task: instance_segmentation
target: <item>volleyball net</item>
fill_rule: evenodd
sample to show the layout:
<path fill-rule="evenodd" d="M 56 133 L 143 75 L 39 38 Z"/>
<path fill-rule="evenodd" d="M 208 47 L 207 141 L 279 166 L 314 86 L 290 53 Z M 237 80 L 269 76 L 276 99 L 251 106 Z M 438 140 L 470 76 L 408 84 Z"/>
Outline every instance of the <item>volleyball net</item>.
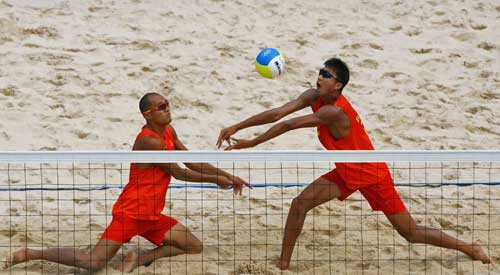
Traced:
<path fill-rule="evenodd" d="M 100 152 L 0 152 L 0 255 L 4 258 L 21 248 L 43 249 L 55 247 L 74 247 L 90 251 L 112 220 L 111 211 L 116 200 L 128 182 L 130 163 L 207 163 L 247 180 L 254 188 L 244 190 L 241 197 L 210 183 L 192 183 L 171 179 L 163 213 L 176 219 L 188 228 L 203 244 L 204 250 L 201 254 L 161 258 L 151 264 L 134 269 L 134 274 L 389 274 L 499 274 L 500 246 L 500 151 L 250 151 L 228 152 L 189 151 L 157 152 Z M 280 255 L 285 223 L 292 200 L 310 183 L 342 162 L 387 162 L 397 191 L 418 225 L 441 229 L 451 236 L 467 242 L 479 242 L 496 265 L 483 264 L 472 260 L 460 252 L 426 245 L 409 243 L 395 231 L 383 213 L 371 210 L 367 201 L 357 192 L 344 201 L 333 200 L 315 208 L 309 212 L 293 253 L 290 271 L 282 272 L 275 265 Z M 15 266 L 3 272 L 19 274 L 67 274 L 81 272 L 77 268 L 41 261 L 33 261 Z M 136 237 L 124 245 L 113 259 L 117 263 L 130 251 L 146 251 L 156 247 L 145 239 Z M 111 263 L 96 274 L 120 274 Z"/>

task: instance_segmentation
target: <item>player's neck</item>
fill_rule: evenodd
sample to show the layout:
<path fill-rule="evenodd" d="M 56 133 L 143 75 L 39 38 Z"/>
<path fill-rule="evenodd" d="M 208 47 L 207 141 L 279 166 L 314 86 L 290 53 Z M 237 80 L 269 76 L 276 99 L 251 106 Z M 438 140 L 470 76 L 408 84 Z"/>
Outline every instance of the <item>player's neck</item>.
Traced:
<path fill-rule="evenodd" d="M 337 98 L 342 94 L 338 93 L 334 93 L 336 94 L 328 94 L 321 96 L 320 97 L 322 102 L 325 103 L 329 103 L 333 101 L 337 100 Z"/>
<path fill-rule="evenodd" d="M 147 122 L 146 127 L 147 128 L 153 131 L 157 134 L 163 137 L 164 131 L 168 124 L 156 124 L 149 122 Z"/>

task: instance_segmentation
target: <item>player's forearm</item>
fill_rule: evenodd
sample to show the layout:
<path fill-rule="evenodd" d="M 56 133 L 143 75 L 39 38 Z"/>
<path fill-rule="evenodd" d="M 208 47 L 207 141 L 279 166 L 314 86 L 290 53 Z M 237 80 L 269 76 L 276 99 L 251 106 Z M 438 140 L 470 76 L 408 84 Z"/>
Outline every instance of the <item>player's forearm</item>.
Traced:
<path fill-rule="evenodd" d="M 249 127 L 261 125 L 271 123 L 278 121 L 281 117 L 277 110 L 276 109 L 272 109 L 258 114 L 251 117 L 241 122 L 234 125 L 238 131 Z"/>
<path fill-rule="evenodd" d="M 191 169 L 201 173 L 212 175 L 216 175 L 223 176 L 230 178 L 233 176 L 221 169 L 219 169 L 207 163 L 186 163 L 186 166 Z"/>
<path fill-rule="evenodd" d="M 262 143 L 278 136 L 283 134 L 288 131 L 291 130 L 290 124 L 285 121 L 277 124 L 271 127 L 269 130 L 253 139 L 252 141 L 253 145 L 252 147 Z"/>
<path fill-rule="evenodd" d="M 181 168 L 183 169 L 177 169 L 177 171 L 173 172 L 172 175 L 175 178 L 179 180 L 194 182 L 205 182 L 218 183 L 218 176 L 216 175 L 212 175 L 204 173 L 201 173 L 197 171 Z M 219 175 L 219 177 L 221 176 L 223 175 Z"/>

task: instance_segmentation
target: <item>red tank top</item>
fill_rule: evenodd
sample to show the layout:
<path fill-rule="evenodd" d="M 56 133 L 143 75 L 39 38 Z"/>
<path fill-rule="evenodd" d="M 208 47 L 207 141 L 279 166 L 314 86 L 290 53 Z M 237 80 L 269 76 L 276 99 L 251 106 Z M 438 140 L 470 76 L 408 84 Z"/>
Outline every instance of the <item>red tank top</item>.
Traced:
<path fill-rule="evenodd" d="M 171 180 L 171 175 L 163 170 L 156 166 L 145 169 L 138 169 L 134 163 L 131 163 L 130 168 L 129 181 L 122 192 L 114 206 L 112 211 L 113 215 L 124 215 L 131 218 L 139 220 L 159 220 L 164 207 L 168 186 Z M 141 131 L 136 138 L 135 143 L 145 135 L 156 137 L 162 140 L 165 150 L 174 150 L 174 140 L 170 128 L 166 127 L 163 138 L 150 129 L 143 127 Z"/>
<path fill-rule="evenodd" d="M 311 105 L 313 112 L 317 112 L 322 105 L 329 104 L 337 106 L 347 115 L 350 121 L 350 130 L 347 136 L 339 140 L 335 140 L 329 132 L 327 126 L 321 126 L 317 127 L 319 140 L 327 150 L 375 150 L 359 116 L 348 100 L 341 94 L 337 99 L 329 103 L 324 103 L 320 98 Z M 386 163 L 340 163 L 334 163 L 341 178 L 347 183 L 347 187 L 354 189 L 358 189 L 368 185 L 380 183 L 392 183 L 392 179 Z"/>

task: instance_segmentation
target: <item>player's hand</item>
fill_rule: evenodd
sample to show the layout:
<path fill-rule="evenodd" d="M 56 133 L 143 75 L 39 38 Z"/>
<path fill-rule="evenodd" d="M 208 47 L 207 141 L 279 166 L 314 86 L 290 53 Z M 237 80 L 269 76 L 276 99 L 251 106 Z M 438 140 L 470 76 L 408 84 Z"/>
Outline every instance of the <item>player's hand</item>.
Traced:
<path fill-rule="evenodd" d="M 219 148 L 221 147 L 224 140 L 230 145 L 230 140 L 231 136 L 237 132 L 237 130 L 234 126 L 230 126 L 221 130 L 216 144 L 218 149 Z"/>
<path fill-rule="evenodd" d="M 242 195 L 242 193 L 244 186 L 246 186 L 250 189 L 253 189 L 253 187 L 247 182 L 241 178 L 236 176 L 233 176 L 232 181 L 233 179 L 233 190 L 235 195 Z"/>
<path fill-rule="evenodd" d="M 219 176 L 217 181 L 217 185 L 223 189 L 228 189 L 232 187 L 233 185 L 233 181 L 228 178 L 224 176 Z"/>
<path fill-rule="evenodd" d="M 232 138 L 230 139 L 234 142 L 231 146 L 231 144 L 223 150 L 229 151 L 227 150 L 240 149 L 249 148 L 255 146 L 255 145 L 253 142 L 253 140 L 249 140 Z"/>
<path fill-rule="evenodd" d="M 247 182 L 241 178 L 236 176 L 232 176 L 231 178 L 221 176 L 218 181 L 218 185 L 223 189 L 228 189 L 232 187 L 233 187 L 233 191 L 235 195 L 242 195 L 242 193 L 244 186 L 246 186 L 251 189 L 253 189 L 253 187 Z"/>

